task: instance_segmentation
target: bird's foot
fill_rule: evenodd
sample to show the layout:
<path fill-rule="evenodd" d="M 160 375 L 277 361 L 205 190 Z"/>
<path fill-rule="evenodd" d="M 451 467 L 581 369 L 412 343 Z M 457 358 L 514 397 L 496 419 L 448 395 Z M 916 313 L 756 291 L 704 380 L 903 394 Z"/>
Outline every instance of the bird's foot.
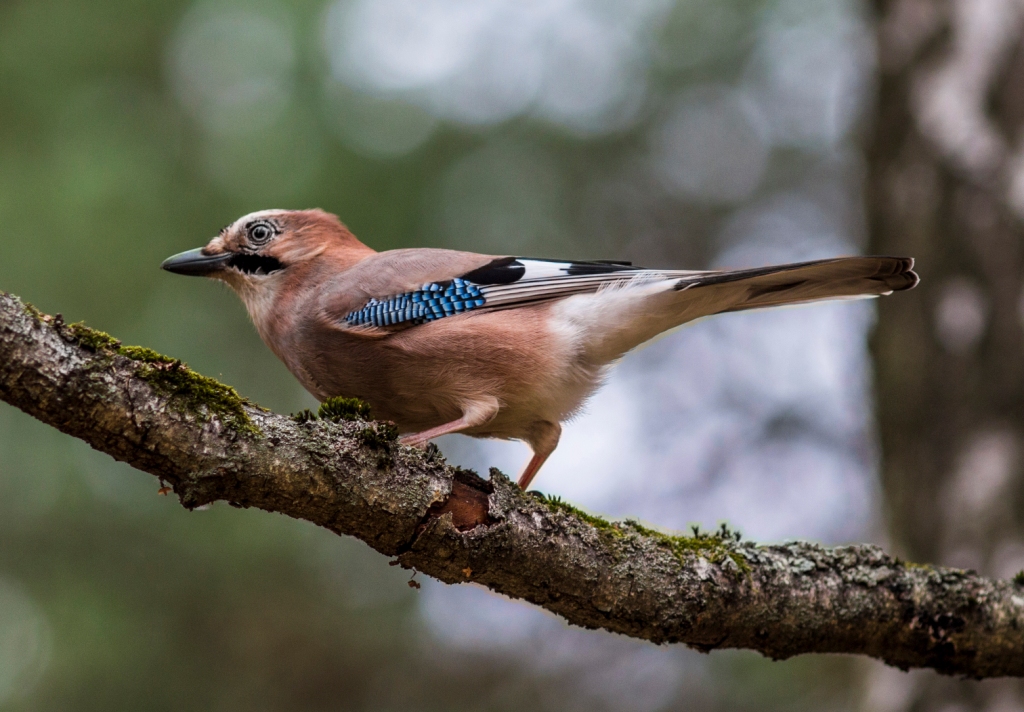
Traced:
<path fill-rule="evenodd" d="M 405 436 L 399 439 L 400 444 L 411 447 L 414 447 L 423 450 L 427 449 L 430 441 L 429 438 L 425 439 L 421 437 L 421 434 L 413 434 L 411 435 Z"/>

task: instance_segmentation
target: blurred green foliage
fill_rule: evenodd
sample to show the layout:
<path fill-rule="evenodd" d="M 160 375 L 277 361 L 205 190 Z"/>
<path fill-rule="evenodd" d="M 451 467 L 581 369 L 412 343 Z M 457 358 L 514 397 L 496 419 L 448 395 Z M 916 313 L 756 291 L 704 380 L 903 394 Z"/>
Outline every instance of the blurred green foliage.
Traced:
<path fill-rule="evenodd" d="M 167 47 L 190 4 L 181 0 L 5 0 L 0 12 L 0 287 L 52 312 L 170 355 L 280 413 L 317 407 L 258 339 L 237 299 L 216 283 L 174 277 L 157 270 L 164 256 L 205 243 L 222 225 L 253 209 L 321 207 L 339 214 L 369 245 L 384 249 L 437 241 L 429 216 L 451 166 L 483 145 L 516 158 L 523 146 L 558 165 L 565 184 L 549 189 L 562 226 L 527 244 L 539 253 L 613 258 L 623 243 L 587 234 L 585 178 L 615 166 L 643 140 L 639 129 L 587 140 L 535 120 L 516 119 L 487 130 L 444 124 L 422 147 L 391 161 L 364 157 L 338 140 L 319 42 L 320 2 L 296 0 L 282 7 L 293 20 L 298 55 L 293 104 L 278 122 L 242 135 L 213 136 L 203 131 L 168 89 Z M 22 617 L 12 622 L 0 609 L 0 709 L 19 710 L 390 710 L 575 709 L 568 673 L 547 674 L 486 651 L 470 655 L 438 647 L 422 629 L 408 575 L 360 544 L 285 518 L 216 505 L 209 511 L 189 513 L 157 493 L 158 483 L 0 404 L 0 577 Z M 749 0 L 679 2 L 664 22 L 650 75 L 655 95 L 700 79 L 737 77 L 749 52 L 761 2 Z M 680 709 L 799 709 L 844 703 L 850 667 L 810 660 L 778 665 L 748 656 L 715 655 L 709 672 L 667 705 Z M 707 250 L 705 238 L 721 211 L 694 205 L 667 254 L 699 261 Z M 492 190 L 514 198 L 523 187 L 514 176 Z M 680 663 L 703 669 L 694 656 L 681 655 Z M 457 244 L 473 244 L 470 234 L 451 237 Z"/>

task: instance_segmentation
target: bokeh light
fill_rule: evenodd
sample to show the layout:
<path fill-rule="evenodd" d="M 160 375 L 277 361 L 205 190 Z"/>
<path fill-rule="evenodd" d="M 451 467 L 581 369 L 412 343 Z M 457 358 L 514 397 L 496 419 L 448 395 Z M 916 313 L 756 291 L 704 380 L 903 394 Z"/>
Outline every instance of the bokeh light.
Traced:
<path fill-rule="evenodd" d="M 735 203 L 750 197 L 757 188 L 767 167 L 770 149 L 767 143 L 767 128 L 756 104 L 743 94 L 727 87 L 711 86 L 697 86 L 689 89 L 673 103 L 663 123 L 654 134 L 652 156 L 669 189 L 679 192 L 689 198 L 716 203 Z"/>
<path fill-rule="evenodd" d="M 50 633 L 47 619 L 32 599 L 13 582 L 0 578 L 0 705 L 28 695 L 45 671 L 49 662 L 50 650 Z"/>
<path fill-rule="evenodd" d="M 618 5 L 587 0 L 558 0 L 554 2 L 495 0 L 476 2 L 468 0 L 339 0 L 331 5 L 326 18 L 325 42 L 334 76 L 357 89 L 402 95 L 441 117 L 469 124 L 492 124 L 525 114 L 538 116 L 582 134 L 600 133 L 625 127 L 638 109 L 644 93 L 644 67 L 652 40 L 650 30 L 669 4 L 661 0 L 646 0 Z"/>
<path fill-rule="evenodd" d="M 222 135 L 243 134 L 272 126 L 283 117 L 293 98 L 296 59 L 291 30 L 282 12 L 272 13 L 243 5 L 212 2 L 196 5 L 181 22 L 169 48 L 169 78 L 178 98 L 207 130 Z"/>

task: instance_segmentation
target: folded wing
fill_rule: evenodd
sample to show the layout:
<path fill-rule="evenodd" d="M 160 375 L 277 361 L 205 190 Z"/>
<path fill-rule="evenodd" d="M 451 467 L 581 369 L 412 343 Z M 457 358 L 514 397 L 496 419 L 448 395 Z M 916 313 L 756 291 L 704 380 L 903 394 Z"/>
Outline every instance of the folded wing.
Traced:
<path fill-rule="evenodd" d="M 848 257 L 743 270 L 709 271 L 655 270 L 636 267 L 624 262 L 572 262 L 531 258 L 503 257 L 451 279 L 427 283 L 416 289 L 368 301 L 365 305 L 346 314 L 343 321 L 352 326 L 407 327 L 466 312 L 508 309 L 616 289 L 628 290 L 614 299 L 592 300 L 591 308 L 616 312 L 604 315 L 609 325 L 630 317 L 663 326 L 661 330 L 710 314 L 830 299 L 875 296 L 913 287 L 917 282 L 912 259 L 887 257 Z"/>

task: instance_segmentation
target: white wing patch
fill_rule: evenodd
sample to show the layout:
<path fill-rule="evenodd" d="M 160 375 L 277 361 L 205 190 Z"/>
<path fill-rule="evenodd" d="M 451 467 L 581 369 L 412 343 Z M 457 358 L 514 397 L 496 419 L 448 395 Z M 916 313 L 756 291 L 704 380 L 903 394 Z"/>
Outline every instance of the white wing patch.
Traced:
<path fill-rule="evenodd" d="M 572 268 L 573 263 L 541 263 L 533 274 L 555 271 L 555 276 L 530 278 L 530 271 L 514 283 L 482 286 L 480 290 L 486 301 L 486 308 L 507 308 L 537 302 L 563 298 L 581 294 L 594 293 L 605 290 L 636 286 L 670 279 L 673 284 L 679 284 L 684 280 L 704 273 L 691 271 L 628 269 L 600 274 L 567 274 L 565 270 Z M 528 260 L 519 260 L 522 264 Z"/>
<path fill-rule="evenodd" d="M 525 268 L 525 272 L 519 281 L 525 281 L 555 278 L 563 278 L 567 276 L 573 263 L 564 261 L 554 261 L 520 258 L 516 261 Z"/>

